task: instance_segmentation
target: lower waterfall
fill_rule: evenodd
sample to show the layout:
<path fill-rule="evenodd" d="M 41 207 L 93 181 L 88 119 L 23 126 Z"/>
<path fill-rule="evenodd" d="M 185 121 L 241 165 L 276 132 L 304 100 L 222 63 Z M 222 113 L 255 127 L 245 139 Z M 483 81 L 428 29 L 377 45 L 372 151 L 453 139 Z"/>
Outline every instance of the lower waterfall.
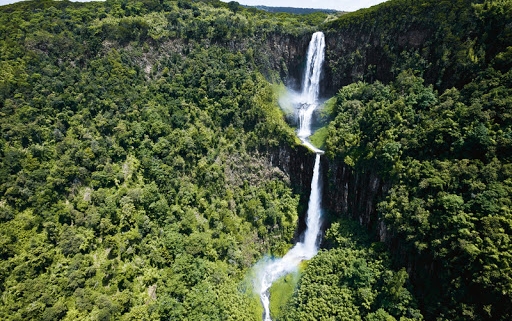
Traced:
<path fill-rule="evenodd" d="M 316 156 L 311 187 L 311 192 L 308 205 L 307 220 L 307 228 L 304 234 L 302 241 L 297 243 L 284 257 L 270 261 L 262 270 L 257 278 L 260 282 L 259 294 L 264 310 L 263 321 L 271 321 L 270 314 L 270 295 L 269 290 L 273 282 L 285 275 L 296 270 L 301 261 L 310 259 L 318 253 L 318 240 L 320 231 L 321 219 L 321 187 L 319 178 L 320 164 L 320 153 L 317 153 Z"/>

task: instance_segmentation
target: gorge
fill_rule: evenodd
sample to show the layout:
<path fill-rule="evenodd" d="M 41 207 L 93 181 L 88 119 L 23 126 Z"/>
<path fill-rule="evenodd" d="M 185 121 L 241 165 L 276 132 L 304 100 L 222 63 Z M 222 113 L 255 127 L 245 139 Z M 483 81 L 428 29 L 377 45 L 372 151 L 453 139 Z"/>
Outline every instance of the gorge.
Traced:
<path fill-rule="evenodd" d="M 267 12 L 215 0 L 113 0 L 83 3 L 43 0 L 0 6 L 0 309 L 0 320 L 261 320 L 262 316 L 276 320 L 512 320 L 512 219 L 511 214 L 512 184 L 512 2 L 483 0 L 390 0 L 371 8 L 350 13 L 316 13 L 305 15 Z M 296 271 L 254 291 L 252 274 L 255 264 L 273 261 L 304 260 Z M 310 56 L 324 61 L 320 87 L 314 77 L 320 69 L 308 70 L 308 45 L 312 40 L 324 50 Z M 297 90 L 296 108 L 283 114 L 277 102 L 288 89 Z M 318 229 L 307 222 L 316 203 L 322 204 L 322 241 L 318 248 Z M 333 97 L 313 113 L 315 125 L 293 127 L 297 118 L 308 124 L 318 97 Z M 321 29 L 325 37 L 311 35 Z"/>
<path fill-rule="evenodd" d="M 255 281 L 255 288 L 259 295 L 264 308 L 263 321 L 271 321 L 269 290 L 273 283 L 279 278 L 297 269 L 299 264 L 304 260 L 309 260 L 317 253 L 319 240 L 321 221 L 321 197 L 322 199 L 320 180 L 320 156 L 323 152 L 312 145 L 307 139 L 311 134 L 311 125 L 312 115 L 319 104 L 318 100 L 321 72 L 323 66 L 325 42 L 323 32 L 317 32 L 313 34 L 308 49 L 307 62 L 304 74 L 302 92 L 295 104 L 297 106 L 299 122 L 298 135 L 305 146 L 314 151 L 316 155 L 311 183 L 311 193 L 309 197 L 305 231 L 299 242 L 281 258 L 265 260 L 263 264 L 257 264 L 257 277 Z"/>

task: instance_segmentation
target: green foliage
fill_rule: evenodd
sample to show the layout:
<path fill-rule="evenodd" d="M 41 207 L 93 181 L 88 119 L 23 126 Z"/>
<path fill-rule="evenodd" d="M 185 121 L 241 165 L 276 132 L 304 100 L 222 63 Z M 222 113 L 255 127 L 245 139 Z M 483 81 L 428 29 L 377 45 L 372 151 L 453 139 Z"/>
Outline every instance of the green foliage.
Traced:
<path fill-rule="evenodd" d="M 325 147 L 325 143 L 328 132 L 328 130 L 326 126 L 320 128 L 316 130 L 314 134 L 310 136 L 310 140 L 313 145 L 320 149 L 326 148 Z"/>
<path fill-rule="evenodd" d="M 302 39 L 328 18 L 323 12 L 310 15 L 275 14 L 219 1 L 135 1 L 113 0 L 96 4 L 46 0 L 22 2 L 0 7 L 0 319 L 5 320 L 170 320 L 259 320 L 261 308 L 244 277 L 249 268 L 263 253 L 284 254 L 294 236 L 299 198 L 292 192 L 287 174 L 269 164 L 266 152 L 297 143 L 276 102 L 276 90 L 266 81 L 289 73 L 283 61 L 269 56 L 274 39 Z M 356 45 L 341 41 L 336 43 L 351 50 L 346 54 L 336 45 L 327 52 L 333 85 L 361 80 L 343 88 L 319 115 L 320 121 L 333 121 L 312 138 L 319 147 L 325 142 L 328 157 L 346 162 L 356 173 L 376 169 L 390 187 L 377 209 L 394 243 L 394 264 L 410 269 L 427 318 L 459 320 L 507 320 L 511 318 L 511 248 L 512 102 L 510 1 L 427 1 L 393 0 L 368 10 L 352 13 L 325 25 L 329 28 L 328 38 L 347 31 L 358 35 Z M 339 222 L 326 232 L 326 247 L 305 269 L 296 290 L 293 281 L 274 289 L 277 318 L 306 320 L 328 318 L 381 320 L 422 319 L 412 298 L 405 270 L 391 270 L 381 245 L 369 242 L 351 223 Z"/>
<path fill-rule="evenodd" d="M 274 15 L 218 2 L 158 1 L 112 1 L 93 3 L 34 1 L 0 7 L 0 28 L 4 36 L 0 41 L 0 237 L 0 320 L 37 320 L 80 319 L 103 320 L 255 320 L 259 304 L 243 281 L 247 269 L 265 253 L 281 254 L 289 245 L 297 224 L 298 196 L 293 194 L 287 174 L 269 164 L 267 151 L 295 143 L 294 132 L 285 122 L 272 87 L 261 74 L 270 68 L 256 60 L 253 51 L 239 48 L 263 46 L 264 37 L 274 32 L 297 35 L 310 31 L 311 25 L 301 24 L 300 18 L 284 14 L 277 20 Z"/>
<path fill-rule="evenodd" d="M 331 228 L 326 231 L 326 242 L 333 248 L 323 251 L 309 261 L 301 276 L 298 287 L 285 309 L 276 320 L 326 320 L 330 319 L 351 320 L 389 320 L 408 319 L 421 320 L 422 316 L 417 309 L 413 298 L 408 289 L 407 273 L 403 270 L 397 272 L 390 269 L 390 262 L 386 255 L 378 244 L 370 244 L 368 236 L 356 222 L 342 220 L 332 224 Z"/>
<path fill-rule="evenodd" d="M 316 111 L 317 122 L 322 127 L 316 128 L 314 132 L 309 138 L 313 145 L 320 149 L 324 149 L 326 140 L 328 133 L 328 125 L 334 118 L 336 116 L 334 110 L 336 102 L 336 99 L 333 97 L 322 104 Z"/>
<path fill-rule="evenodd" d="M 279 279 L 273 283 L 270 289 L 270 308 L 271 314 L 274 319 L 278 320 L 283 318 L 287 312 L 286 305 L 291 298 L 294 292 L 297 288 L 298 281 L 299 281 L 301 272 L 298 271 L 287 275 Z"/>
<path fill-rule="evenodd" d="M 419 72 L 428 84 L 432 84 L 438 89 L 444 90 L 454 87 L 460 88 L 474 79 L 480 71 L 490 66 L 503 72 L 510 68 L 510 60 L 505 60 L 512 38 L 510 23 L 512 5 L 511 1 L 471 0 L 424 0 L 420 1 L 406 0 L 394 0 L 385 2 L 367 9 L 345 14 L 333 21 L 327 22 L 324 26 L 327 38 L 331 38 L 333 43 L 327 51 L 329 72 L 332 76 L 333 91 L 344 85 L 359 81 L 373 82 L 377 80 L 387 83 L 392 82 L 402 70 L 410 69 Z"/>
<path fill-rule="evenodd" d="M 512 232 L 509 228 L 511 218 L 510 214 L 511 178 L 509 169 L 511 161 L 509 134 L 512 130 L 508 109 L 511 105 L 511 71 L 504 73 L 490 68 L 461 90 L 449 89 L 440 95 L 410 71 L 402 72 L 391 85 L 358 83 L 343 87 L 336 97 L 336 118 L 329 126 L 329 132 L 326 142 L 329 157 L 341 159 L 359 173 L 374 168 L 392 187 L 378 206 L 378 212 L 392 238 L 399 242 L 402 254 L 395 257 L 396 263 L 416 269 L 415 281 L 429 317 L 442 316 L 455 320 L 466 318 L 504 320 L 510 318 L 511 312 L 507 307 L 512 300 L 508 290 L 512 284 L 508 275 L 511 250 L 508 240 Z M 476 299 L 476 293 L 489 293 L 486 299 Z"/>
<path fill-rule="evenodd" d="M 349 14 L 330 24 L 339 31 L 347 29 L 366 30 L 370 28 L 383 34 L 381 63 L 371 75 L 370 71 L 361 78 L 371 81 L 372 74 L 391 83 L 387 86 L 377 82 L 371 84 L 360 82 L 342 88 L 336 96 L 336 118 L 329 126 L 326 148 L 330 157 L 341 159 L 359 173 L 375 168 L 391 187 L 378 206 L 378 212 L 391 236 L 396 265 L 407 265 L 413 272 L 412 276 L 427 318 L 444 318 L 452 320 L 506 320 L 511 318 L 509 287 L 511 283 L 507 274 L 511 250 L 508 245 L 510 216 L 510 174 L 507 169 L 512 161 L 510 151 L 510 65 L 506 60 L 512 40 L 510 31 L 511 1 L 453 2 L 425 1 L 420 5 L 411 1 L 390 1 L 368 10 Z M 441 95 L 424 84 L 419 74 L 442 90 Z M 385 68 L 400 70 L 409 68 L 413 70 L 384 76 Z M 340 55 L 336 66 L 348 66 L 342 60 L 350 55 Z M 392 37 L 398 34 L 405 36 L 393 42 Z M 430 36 L 422 35 L 421 30 L 429 30 Z M 413 41 L 424 36 L 424 40 L 417 44 Z M 478 293 L 489 293 L 482 300 Z M 410 65 L 415 60 L 420 63 Z"/>

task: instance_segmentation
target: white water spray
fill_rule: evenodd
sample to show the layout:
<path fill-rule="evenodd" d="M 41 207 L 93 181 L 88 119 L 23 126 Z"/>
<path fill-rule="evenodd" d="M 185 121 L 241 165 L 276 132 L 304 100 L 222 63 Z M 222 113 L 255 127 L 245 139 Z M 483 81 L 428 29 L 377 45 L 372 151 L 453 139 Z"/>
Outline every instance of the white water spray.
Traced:
<path fill-rule="evenodd" d="M 283 258 L 266 261 L 260 264 L 260 268 L 255 285 L 259 294 L 264 310 L 263 321 L 271 321 L 270 312 L 270 295 L 269 290 L 273 282 L 285 275 L 296 270 L 301 261 L 310 259 L 317 254 L 321 222 L 321 188 L 319 179 L 320 161 L 320 155 L 324 153 L 312 145 L 307 139 L 311 134 L 311 121 L 313 112 L 318 105 L 318 100 L 320 76 L 321 69 L 324 58 L 324 52 L 325 44 L 323 32 L 316 32 L 313 35 L 309 45 L 306 70 L 304 76 L 304 80 L 299 109 L 299 125 L 298 136 L 307 147 L 315 151 L 316 156 L 311 185 L 311 192 L 308 207 L 306 223 L 307 227 L 304 233 L 302 241 L 297 243 Z"/>
<path fill-rule="evenodd" d="M 298 137 L 304 140 L 311 135 L 311 121 L 314 110 L 317 108 L 318 104 L 319 88 L 321 69 L 324 59 L 325 44 L 324 35 L 322 32 L 316 32 L 313 35 L 308 48 L 307 61 L 299 104 L 299 124 Z"/>

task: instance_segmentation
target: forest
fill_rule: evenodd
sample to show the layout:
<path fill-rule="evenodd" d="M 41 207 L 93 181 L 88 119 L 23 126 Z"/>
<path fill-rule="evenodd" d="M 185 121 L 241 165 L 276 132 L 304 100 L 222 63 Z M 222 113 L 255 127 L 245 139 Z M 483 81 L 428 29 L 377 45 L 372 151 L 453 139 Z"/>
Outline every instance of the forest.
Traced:
<path fill-rule="evenodd" d="M 305 213 L 306 176 L 314 155 L 302 147 L 278 102 L 286 87 L 298 83 L 310 34 L 320 29 L 326 32 L 325 108 L 315 116 L 321 128 L 311 140 L 326 151 L 324 197 L 344 208 L 344 198 L 331 197 L 340 186 L 329 185 L 337 167 L 356 177 L 376 176 L 384 183 L 372 203 L 370 222 L 362 225 L 355 209 L 343 212 L 326 207 L 323 241 L 317 257 L 302 263 L 298 272 L 282 278 L 270 289 L 272 320 L 512 320 L 512 0 L 453 1 L 391 0 L 375 7 L 341 15 L 324 12 L 305 14 L 270 12 L 215 0 L 112 0 L 84 3 L 44 0 L 20 2 L 0 8 L 0 320 L 262 320 L 262 307 L 253 289 L 254 265 L 262 258 L 283 255 L 297 240 Z M 291 155 L 300 158 L 297 166 L 289 166 Z"/>

